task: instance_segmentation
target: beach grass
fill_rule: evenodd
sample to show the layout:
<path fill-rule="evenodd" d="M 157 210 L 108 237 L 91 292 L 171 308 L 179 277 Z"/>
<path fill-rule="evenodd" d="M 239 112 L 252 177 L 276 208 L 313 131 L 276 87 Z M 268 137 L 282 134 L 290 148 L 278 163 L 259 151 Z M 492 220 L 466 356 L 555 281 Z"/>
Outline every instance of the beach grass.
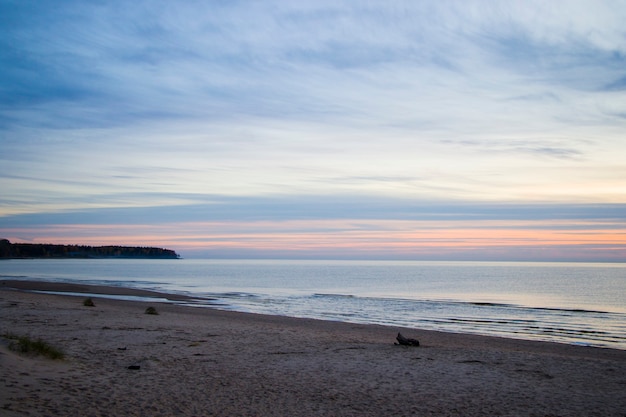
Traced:
<path fill-rule="evenodd" d="M 28 336 L 21 336 L 10 333 L 6 333 L 2 336 L 10 341 L 8 347 L 12 350 L 16 352 L 41 356 L 56 360 L 64 359 L 65 355 L 63 351 L 51 345 L 47 342 L 39 338 L 35 339 Z"/>

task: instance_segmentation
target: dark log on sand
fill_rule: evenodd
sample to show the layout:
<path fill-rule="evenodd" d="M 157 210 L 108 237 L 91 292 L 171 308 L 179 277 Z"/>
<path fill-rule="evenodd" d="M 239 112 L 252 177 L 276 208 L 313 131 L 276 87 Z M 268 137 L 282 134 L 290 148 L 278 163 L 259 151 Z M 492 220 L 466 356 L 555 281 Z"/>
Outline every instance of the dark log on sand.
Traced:
<path fill-rule="evenodd" d="M 418 340 L 417 339 L 409 338 L 404 337 L 401 333 L 398 333 L 396 340 L 397 340 L 399 345 L 410 346 L 419 346 L 420 344 Z"/>

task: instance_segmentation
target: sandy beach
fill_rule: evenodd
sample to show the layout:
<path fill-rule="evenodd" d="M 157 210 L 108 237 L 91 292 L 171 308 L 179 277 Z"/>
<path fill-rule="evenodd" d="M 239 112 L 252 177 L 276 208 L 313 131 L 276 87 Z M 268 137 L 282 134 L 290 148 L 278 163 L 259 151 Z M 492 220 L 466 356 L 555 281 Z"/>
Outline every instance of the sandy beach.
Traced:
<path fill-rule="evenodd" d="M 95 307 L 83 306 L 83 297 L 31 293 L 27 289 L 99 293 L 128 293 L 118 288 L 6 281 L 0 282 L 0 334 L 26 335 L 33 339 L 39 338 L 64 351 L 66 357 L 59 361 L 10 351 L 5 336 L 0 347 L 0 416 L 522 416 L 626 416 L 626 351 L 499 338 L 220 311 L 214 309 L 93 297 Z M 421 347 L 394 346 L 397 332 L 420 340 Z M 148 306 L 155 306 L 159 315 L 144 314 Z M 133 295 L 166 297 L 154 292 Z"/>

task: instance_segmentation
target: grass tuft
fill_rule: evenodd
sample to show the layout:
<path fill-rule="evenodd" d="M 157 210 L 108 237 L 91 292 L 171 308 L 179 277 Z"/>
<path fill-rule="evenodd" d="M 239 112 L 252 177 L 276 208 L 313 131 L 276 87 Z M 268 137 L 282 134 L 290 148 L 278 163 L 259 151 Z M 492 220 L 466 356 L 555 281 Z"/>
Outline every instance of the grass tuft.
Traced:
<path fill-rule="evenodd" d="M 4 337 L 10 340 L 8 347 L 12 350 L 21 353 L 44 356 L 51 359 L 62 359 L 66 356 L 61 350 L 54 347 L 41 339 L 32 339 L 27 336 L 19 336 L 11 334 L 5 334 Z"/>
<path fill-rule="evenodd" d="M 145 310 L 145 314 L 157 315 L 159 314 L 155 308 L 151 306 Z"/>

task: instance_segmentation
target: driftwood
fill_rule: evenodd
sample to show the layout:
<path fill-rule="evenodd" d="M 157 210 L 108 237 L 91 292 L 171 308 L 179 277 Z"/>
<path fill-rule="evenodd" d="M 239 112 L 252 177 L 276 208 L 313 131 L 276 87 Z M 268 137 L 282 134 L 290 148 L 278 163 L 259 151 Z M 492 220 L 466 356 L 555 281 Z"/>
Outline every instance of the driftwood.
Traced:
<path fill-rule="evenodd" d="M 417 339 L 409 338 L 404 337 L 400 332 L 395 339 L 399 342 L 396 344 L 407 346 L 419 346 L 420 344 L 418 340 Z"/>

